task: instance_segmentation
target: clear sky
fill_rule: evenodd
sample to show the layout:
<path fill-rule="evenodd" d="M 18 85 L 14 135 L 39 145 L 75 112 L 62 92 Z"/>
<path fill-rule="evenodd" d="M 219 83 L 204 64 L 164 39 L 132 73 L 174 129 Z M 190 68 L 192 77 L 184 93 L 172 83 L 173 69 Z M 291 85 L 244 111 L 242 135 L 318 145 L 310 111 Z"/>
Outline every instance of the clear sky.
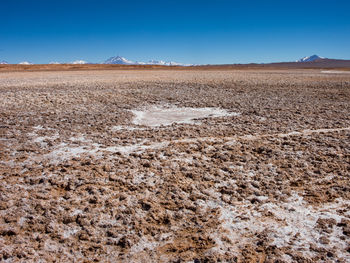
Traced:
<path fill-rule="evenodd" d="M 238 1 L 230 0 L 146 0 L 142 1 L 124 0 L 0 0 L 0 61 L 4 60 L 10 63 L 17 63 L 23 61 L 30 61 L 34 63 L 47 63 L 51 61 L 67 62 L 82 59 L 91 62 L 101 62 L 112 56 L 121 55 L 131 60 L 146 61 L 152 59 L 201 64 L 214 64 L 289 61 L 293 61 L 301 57 L 316 54 L 324 57 L 350 59 L 350 1 L 330 0 L 245 0 Z"/>

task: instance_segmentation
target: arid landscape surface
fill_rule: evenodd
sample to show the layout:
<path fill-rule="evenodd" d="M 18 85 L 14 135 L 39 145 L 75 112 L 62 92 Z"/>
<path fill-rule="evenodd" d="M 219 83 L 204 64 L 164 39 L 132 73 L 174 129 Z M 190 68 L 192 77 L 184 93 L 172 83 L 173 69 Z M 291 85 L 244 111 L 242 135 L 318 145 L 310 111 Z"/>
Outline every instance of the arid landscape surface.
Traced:
<path fill-rule="evenodd" d="M 170 70 L 154 69 L 135 70 L 43 71 L 32 72 L 4 70 L 0 75 L 0 261 L 11 262 L 350 262 L 350 71 L 323 69 L 187 70 L 174 68 Z"/>

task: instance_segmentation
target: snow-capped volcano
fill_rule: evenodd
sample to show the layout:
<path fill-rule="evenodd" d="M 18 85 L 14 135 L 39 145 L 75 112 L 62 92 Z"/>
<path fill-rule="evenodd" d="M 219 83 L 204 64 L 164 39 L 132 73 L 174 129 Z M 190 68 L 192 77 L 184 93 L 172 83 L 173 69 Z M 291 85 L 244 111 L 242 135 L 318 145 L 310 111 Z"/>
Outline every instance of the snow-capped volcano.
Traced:
<path fill-rule="evenodd" d="M 190 64 L 183 64 L 175 62 L 167 62 L 160 60 L 161 61 L 155 60 L 151 60 L 147 62 L 144 62 L 132 61 L 120 56 L 115 56 L 117 57 L 112 57 L 106 60 L 103 64 L 110 64 L 129 65 L 154 65 L 173 66 L 190 66 Z"/>
<path fill-rule="evenodd" d="M 5 61 L 0 61 L 0 64 L 4 65 L 9 63 Z"/>
<path fill-rule="evenodd" d="M 126 58 L 119 56 L 114 56 L 116 57 L 112 57 L 108 59 L 103 63 L 106 64 L 117 64 L 128 65 L 135 64 L 135 62 L 128 60 Z"/>
<path fill-rule="evenodd" d="M 24 61 L 17 64 L 21 65 L 33 65 L 33 63 L 26 61 Z"/>
<path fill-rule="evenodd" d="M 324 59 L 324 57 L 321 57 L 317 55 L 314 55 L 310 56 L 304 57 L 296 61 L 297 62 L 310 62 L 321 59 Z"/>
<path fill-rule="evenodd" d="M 89 63 L 83 60 L 79 60 L 71 62 L 71 64 L 87 64 Z"/>

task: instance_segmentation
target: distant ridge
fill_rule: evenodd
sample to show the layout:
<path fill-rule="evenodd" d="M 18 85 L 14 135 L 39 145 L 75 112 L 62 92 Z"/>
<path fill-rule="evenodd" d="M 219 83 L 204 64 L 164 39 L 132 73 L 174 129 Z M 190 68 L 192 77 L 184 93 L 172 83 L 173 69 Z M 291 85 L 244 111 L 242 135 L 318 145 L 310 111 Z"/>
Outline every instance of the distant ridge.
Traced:
<path fill-rule="evenodd" d="M 5 61 L 0 61 L 0 64 L 5 65 L 9 63 Z"/>

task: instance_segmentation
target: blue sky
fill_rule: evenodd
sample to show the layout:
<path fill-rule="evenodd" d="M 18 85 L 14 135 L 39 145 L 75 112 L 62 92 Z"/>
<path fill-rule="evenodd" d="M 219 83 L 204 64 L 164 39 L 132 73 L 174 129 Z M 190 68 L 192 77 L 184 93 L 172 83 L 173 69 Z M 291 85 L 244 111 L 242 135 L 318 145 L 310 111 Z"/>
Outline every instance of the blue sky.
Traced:
<path fill-rule="evenodd" d="M 17 63 L 21 61 L 30 61 L 34 63 L 47 63 L 51 61 L 67 62 L 82 59 L 92 62 L 101 62 L 112 56 L 120 55 L 132 60 L 146 61 L 153 59 L 201 64 L 212 64 L 289 61 L 293 61 L 301 57 L 316 54 L 324 57 L 350 59 L 350 1 L 326 0 L 282 0 L 240 1 L 218 0 L 214 1 L 198 0 L 151 0 L 147 1 L 77 0 L 0 0 L 0 61 L 4 60 L 10 63 Z"/>

